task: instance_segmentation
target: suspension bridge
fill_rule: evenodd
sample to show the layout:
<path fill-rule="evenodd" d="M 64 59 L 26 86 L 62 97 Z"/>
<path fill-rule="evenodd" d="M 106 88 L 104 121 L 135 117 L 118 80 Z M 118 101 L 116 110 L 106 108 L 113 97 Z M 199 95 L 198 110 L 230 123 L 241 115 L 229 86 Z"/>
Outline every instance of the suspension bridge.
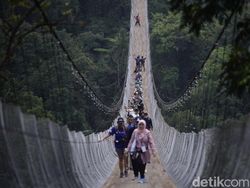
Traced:
<path fill-rule="evenodd" d="M 47 119 L 38 120 L 35 116 L 23 113 L 20 108 L 10 104 L 0 103 L 0 187 L 7 188 L 17 187 L 24 188 L 32 187 L 37 188 L 90 188 L 103 187 L 107 188 L 120 187 L 127 187 L 170 188 L 174 187 L 183 188 L 192 187 L 193 180 L 198 177 L 205 178 L 220 176 L 222 178 L 237 179 L 250 179 L 250 146 L 250 115 L 242 124 L 236 121 L 228 123 L 227 127 L 204 129 L 198 132 L 182 133 L 171 127 L 164 120 L 155 97 L 155 89 L 153 78 L 150 55 L 150 44 L 147 0 L 131 0 L 131 7 L 129 52 L 126 81 L 119 112 L 125 118 L 126 112 L 123 107 L 128 105 L 128 101 L 132 96 L 134 89 L 134 57 L 139 54 L 146 56 L 146 71 L 142 73 L 143 81 L 143 98 L 145 106 L 154 123 L 153 135 L 157 145 L 157 155 L 147 167 L 147 183 L 142 185 L 131 181 L 132 174 L 131 170 L 128 178 L 119 178 L 117 162 L 112 140 L 99 142 L 108 132 L 102 132 L 85 136 L 80 132 L 69 131 L 67 126 L 62 127 Z M 100 108 L 111 112 L 117 110 L 117 106 L 113 109 L 102 104 L 93 91 L 89 89 L 89 94 Z M 141 26 L 135 26 L 133 17 L 139 13 L 141 20 Z M 83 79 L 80 73 L 72 69 L 74 75 L 79 81 Z M 84 79 L 81 83 L 85 89 L 89 87 Z"/>

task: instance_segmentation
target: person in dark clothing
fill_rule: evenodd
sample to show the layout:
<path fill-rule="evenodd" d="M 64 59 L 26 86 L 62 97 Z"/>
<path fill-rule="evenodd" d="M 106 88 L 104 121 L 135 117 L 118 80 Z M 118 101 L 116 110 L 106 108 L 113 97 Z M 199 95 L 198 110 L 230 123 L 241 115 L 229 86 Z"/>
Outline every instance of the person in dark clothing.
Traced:
<path fill-rule="evenodd" d="M 137 16 L 134 16 L 135 20 L 135 27 L 137 25 L 141 26 L 140 22 L 140 18 L 138 13 Z"/>
<path fill-rule="evenodd" d="M 115 149 L 119 159 L 120 177 L 121 179 L 124 175 L 126 176 L 128 175 L 128 171 L 127 173 L 128 167 L 128 160 L 127 162 L 128 156 L 127 158 L 125 151 L 125 147 L 126 149 L 128 144 L 127 137 L 127 133 L 123 118 L 121 117 L 120 116 L 117 120 L 117 126 L 113 127 L 112 128 L 107 136 L 102 139 L 102 141 L 109 137 L 113 135 L 115 135 L 115 141 L 114 139 Z M 125 170 L 124 172 L 123 174 L 123 170 Z"/>
<path fill-rule="evenodd" d="M 139 113 L 140 119 L 144 119 L 144 111 L 140 111 Z"/>
<path fill-rule="evenodd" d="M 132 99 L 133 102 L 137 107 L 139 103 L 140 104 L 142 102 L 142 98 L 136 90 L 134 93 L 134 95 Z"/>
<path fill-rule="evenodd" d="M 142 80 L 142 76 L 140 72 L 138 72 L 137 74 L 136 72 L 135 80 L 137 81 L 141 81 Z"/>
<path fill-rule="evenodd" d="M 143 101 L 140 101 L 138 104 L 138 108 L 139 112 L 142 112 L 144 109 L 144 105 Z"/>
<path fill-rule="evenodd" d="M 143 68 L 144 73 L 145 71 L 145 64 L 146 56 L 145 59 L 142 55 L 141 57 L 140 60 L 140 64 Z"/>
<path fill-rule="evenodd" d="M 136 63 L 136 67 L 135 68 L 134 73 L 137 73 L 139 71 L 140 65 L 140 59 L 141 61 L 140 56 L 137 56 L 135 59 Z"/>
<path fill-rule="evenodd" d="M 137 127 L 137 123 L 139 122 L 139 117 L 137 117 L 139 116 L 135 117 L 131 115 L 128 115 L 127 122 L 128 123 L 127 128 L 127 132 L 128 144 L 130 140 L 133 132 Z M 132 160 L 132 155 L 130 155 L 129 165 L 130 169 L 133 169 L 134 171 L 134 166 L 132 162 L 133 158 Z"/>
<path fill-rule="evenodd" d="M 150 130 L 151 132 L 153 130 L 153 126 L 151 118 L 149 117 L 147 112 L 144 112 L 143 117 L 144 121 L 145 119 L 146 125 L 146 129 Z"/>
<path fill-rule="evenodd" d="M 137 91 L 134 93 L 134 97 L 132 99 L 133 103 L 135 107 L 136 110 L 137 108 L 138 112 L 139 112 L 144 110 L 144 106 L 142 98 Z"/>
<path fill-rule="evenodd" d="M 127 122 L 128 123 L 127 128 L 127 141 L 129 142 L 130 139 L 135 128 L 136 129 L 137 128 L 136 123 L 138 122 L 134 121 L 134 117 L 132 115 L 128 115 Z"/>

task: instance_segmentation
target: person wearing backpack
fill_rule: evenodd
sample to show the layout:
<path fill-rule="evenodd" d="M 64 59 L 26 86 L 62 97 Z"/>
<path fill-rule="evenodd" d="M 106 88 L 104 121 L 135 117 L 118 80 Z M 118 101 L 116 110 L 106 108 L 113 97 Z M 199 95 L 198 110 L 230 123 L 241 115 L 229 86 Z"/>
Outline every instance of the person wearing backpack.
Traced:
<path fill-rule="evenodd" d="M 125 152 L 125 148 L 127 148 L 128 141 L 127 140 L 127 132 L 125 127 L 124 120 L 121 116 L 117 120 L 117 126 L 112 127 L 107 136 L 102 139 L 102 141 L 113 135 L 115 135 L 114 143 L 115 149 L 119 159 L 120 177 L 121 178 L 125 175 L 126 178 L 128 175 L 128 157 Z"/>

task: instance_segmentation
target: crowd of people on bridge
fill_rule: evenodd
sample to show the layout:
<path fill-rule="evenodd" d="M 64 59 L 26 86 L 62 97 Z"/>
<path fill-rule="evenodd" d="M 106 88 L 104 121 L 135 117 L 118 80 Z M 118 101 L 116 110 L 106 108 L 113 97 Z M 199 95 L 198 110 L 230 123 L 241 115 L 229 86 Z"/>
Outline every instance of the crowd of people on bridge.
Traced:
<path fill-rule="evenodd" d="M 154 142 L 151 131 L 153 131 L 153 126 L 152 121 L 145 109 L 143 101 L 143 91 L 142 84 L 143 80 L 142 73 L 142 67 L 145 72 L 145 60 L 147 59 L 142 56 L 138 55 L 135 59 L 136 62 L 134 74 L 135 74 L 135 85 L 134 92 L 132 98 L 128 100 L 128 104 L 125 108 L 126 112 L 126 117 L 118 117 L 117 121 L 117 125 L 112 127 L 109 131 L 107 136 L 105 136 L 102 140 L 114 135 L 114 144 L 117 155 L 119 159 L 120 178 L 128 177 L 128 171 L 133 169 L 134 176 L 133 180 L 138 180 L 139 183 L 145 183 L 145 173 L 146 165 L 150 162 L 150 158 L 151 154 L 155 155 L 156 151 Z"/>
<path fill-rule="evenodd" d="M 145 57 L 138 55 L 135 59 L 136 64 L 134 72 L 135 73 L 141 72 L 143 68 L 144 73 L 145 71 L 145 63 L 146 57 Z"/>

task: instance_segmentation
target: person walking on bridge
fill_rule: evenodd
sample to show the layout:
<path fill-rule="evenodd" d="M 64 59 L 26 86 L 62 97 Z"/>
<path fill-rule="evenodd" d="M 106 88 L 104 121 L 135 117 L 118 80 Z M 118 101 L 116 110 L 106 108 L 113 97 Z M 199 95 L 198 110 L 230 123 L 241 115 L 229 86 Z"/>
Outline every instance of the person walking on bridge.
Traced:
<path fill-rule="evenodd" d="M 134 72 L 135 73 L 139 72 L 140 68 L 140 56 L 138 55 L 135 59 L 136 64 Z"/>
<path fill-rule="evenodd" d="M 140 59 L 140 64 L 143 69 L 144 73 L 145 71 L 145 64 L 146 56 L 145 59 L 142 55 Z"/>
<path fill-rule="evenodd" d="M 102 141 L 113 135 L 115 135 L 114 146 L 115 144 L 115 149 L 119 159 L 120 177 L 121 179 L 124 175 L 126 176 L 128 175 L 128 171 L 127 173 L 128 167 L 128 157 L 126 153 L 125 152 L 125 148 L 127 148 L 128 141 L 127 138 L 127 133 L 124 121 L 125 120 L 121 117 L 120 116 L 117 120 L 117 126 L 113 127 L 112 128 L 107 136 L 102 139 Z"/>
<path fill-rule="evenodd" d="M 146 164 L 150 162 L 150 150 L 152 151 L 153 155 L 154 156 L 155 156 L 156 150 L 153 138 L 151 132 L 147 129 L 146 128 L 146 123 L 143 119 L 138 122 L 138 128 L 134 130 L 131 138 L 128 145 L 128 151 L 132 152 L 133 153 L 132 162 L 133 165 L 135 178 L 139 178 L 138 181 L 140 183 L 144 183 L 145 181 L 145 172 Z M 140 179 L 139 176 L 139 172 L 140 174 Z"/>
<path fill-rule="evenodd" d="M 127 137 L 128 143 L 131 138 L 133 132 L 137 127 L 137 122 L 135 118 L 136 117 L 131 114 L 130 113 L 127 117 L 127 129 L 126 127 L 127 133 Z M 131 155 L 130 157 L 130 161 L 128 157 L 129 168 L 130 170 L 133 166 L 132 165 L 131 159 Z M 127 154 L 128 152 L 127 147 L 125 150 Z"/>
<path fill-rule="evenodd" d="M 142 119 L 145 120 L 146 124 L 146 129 L 151 130 L 149 131 L 153 131 L 153 128 L 152 119 L 149 117 L 147 112 L 143 112 L 143 116 Z"/>
<path fill-rule="evenodd" d="M 134 15 L 135 21 L 135 27 L 137 25 L 141 26 L 140 21 L 139 12 L 135 17 Z"/>

